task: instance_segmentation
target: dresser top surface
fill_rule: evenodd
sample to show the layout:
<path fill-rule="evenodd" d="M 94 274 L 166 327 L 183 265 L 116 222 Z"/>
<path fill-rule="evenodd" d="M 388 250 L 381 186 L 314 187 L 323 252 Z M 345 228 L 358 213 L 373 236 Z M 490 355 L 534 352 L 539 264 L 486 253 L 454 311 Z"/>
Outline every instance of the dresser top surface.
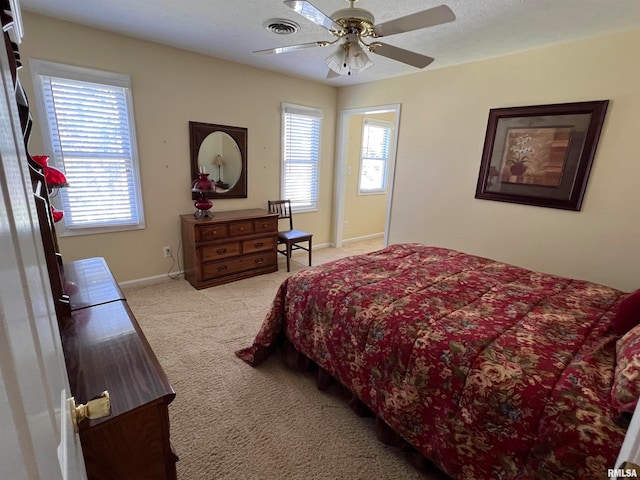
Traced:
<path fill-rule="evenodd" d="M 161 401 L 168 404 L 176 394 L 154 353 L 125 301 L 119 300 L 77 310 L 72 313 L 73 320 L 61 331 L 61 336 L 67 367 L 71 389 L 78 402 L 84 403 L 105 390 L 109 391 L 111 399 L 111 415 L 102 419 L 90 420 L 89 425 L 98 424 L 152 402 Z"/>
<path fill-rule="evenodd" d="M 246 209 L 242 210 L 227 211 L 217 212 L 213 212 L 213 217 L 197 218 L 192 214 L 181 215 L 182 222 L 196 225 L 199 224 L 211 224 L 221 222 L 225 222 L 237 220 L 248 220 L 256 218 L 271 217 L 277 217 L 277 213 L 270 213 L 264 209 Z"/>
<path fill-rule="evenodd" d="M 64 284 L 66 293 L 69 295 L 70 306 L 72 311 L 82 308 L 110 302 L 117 300 L 124 300 L 125 298 L 116 281 L 108 267 L 103 257 L 94 257 L 64 263 Z"/>

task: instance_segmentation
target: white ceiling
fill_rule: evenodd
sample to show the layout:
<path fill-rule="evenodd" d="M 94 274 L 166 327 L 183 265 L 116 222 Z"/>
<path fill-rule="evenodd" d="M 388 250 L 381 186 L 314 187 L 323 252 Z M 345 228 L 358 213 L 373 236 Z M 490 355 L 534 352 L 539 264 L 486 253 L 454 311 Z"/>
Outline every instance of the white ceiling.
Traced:
<path fill-rule="evenodd" d="M 252 51 L 334 38 L 326 30 L 302 17 L 278 0 L 19 0 L 22 9 L 233 61 L 337 86 L 350 85 L 418 72 L 416 68 L 376 55 L 370 55 L 375 65 L 359 74 L 326 80 L 327 68 L 324 59 L 335 47 L 305 49 L 277 55 L 255 56 Z M 384 37 L 385 43 L 434 57 L 435 61 L 426 70 L 483 59 L 568 41 L 620 31 L 640 28 L 640 0 L 359 0 L 355 6 L 369 10 L 375 16 L 376 24 L 446 3 L 458 17 L 454 22 L 420 30 Z M 272 19 L 291 19 L 300 25 L 300 30 L 292 35 L 277 35 L 266 30 L 265 23 Z M 346 0 L 311 0 L 316 7 L 327 15 L 349 6 Z"/>

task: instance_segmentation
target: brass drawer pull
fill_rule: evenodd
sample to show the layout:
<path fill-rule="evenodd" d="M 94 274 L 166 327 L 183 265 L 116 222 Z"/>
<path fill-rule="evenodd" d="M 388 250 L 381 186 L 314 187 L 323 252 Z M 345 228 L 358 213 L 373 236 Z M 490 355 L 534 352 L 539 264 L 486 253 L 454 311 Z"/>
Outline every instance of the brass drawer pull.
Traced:
<path fill-rule="evenodd" d="M 225 248 L 220 248 L 215 252 L 218 254 L 225 254 L 227 251 L 227 249 Z"/>
<path fill-rule="evenodd" d="M 260 247 L 264 246 L 264 242 L 258 242 L 253 245 L 256 247 Z"/>
<path fill-rule="evenodd" d="M 226 264 L 224 265 L 218 266 L 217 269 L 220 273 L 221 272 L 227 270 L 227 266 Z"/>
<path fill-rule="evenodd" d="M 206 230 L 202 231 L 202 239 L 206 239 L 215 238 L 219 236 L 217 228 L 216 230 Z"/>
<path fill-rule="evenodd" d="M 85 419 L 99 419 L 111 415 L 111 408 L 109 392 L 105 390 L 98 396 L 84 404 L 76 405 L 75 398 L 72 397 L 68 400 L 70 408 L 72 422 L 75 433 L 79 432 L 78 424 Z"/>
<path fill-rule="evenodd" d="M 259 265 L 264 263 L 264 259 L 263 258 L 259 258 L 255 260 L 255 262 L 258 266 Z"/>

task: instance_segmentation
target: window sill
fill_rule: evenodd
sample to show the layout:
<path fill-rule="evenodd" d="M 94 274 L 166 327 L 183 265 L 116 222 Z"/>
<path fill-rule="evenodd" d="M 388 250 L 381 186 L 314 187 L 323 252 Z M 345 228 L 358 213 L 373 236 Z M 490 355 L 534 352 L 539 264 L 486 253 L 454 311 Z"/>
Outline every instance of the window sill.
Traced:
<path fill-rule="evenodd" d="M 77 228 L 71 229 L 63 228 L 57 233 L 59 237 L 69 237 L 99 234 L 111 233 L 145 229 L 146 228 L 144 224 L 138 225 L 115 226 L 101 227 L 97 227 Z"/>

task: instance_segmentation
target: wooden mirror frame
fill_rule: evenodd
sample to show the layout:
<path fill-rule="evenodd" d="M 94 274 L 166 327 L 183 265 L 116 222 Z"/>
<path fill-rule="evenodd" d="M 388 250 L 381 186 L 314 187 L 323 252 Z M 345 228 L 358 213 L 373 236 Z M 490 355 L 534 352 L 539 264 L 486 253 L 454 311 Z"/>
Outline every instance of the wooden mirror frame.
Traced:
<path fill-rule="evenodd" d="M 247 128 L 195 122 L 190 121 L 189 125 L 191 168 L 191 177 L 192 181 L 198 178 L 199 174 L 199 166 L 198 159 L 200 147 L 206 138 L 211 134 L 217 132 L 227 133 L 236 143 L 239 148 L 241 159 L 241 170 L 239 179 L 231 188 L 223 192 L 210 192 L 206 193 L 206 197 L 219 199 L 230 198 L 247 198 Z M 192 199 L 197 199 L 200 195 L 192 192 Z"/>

